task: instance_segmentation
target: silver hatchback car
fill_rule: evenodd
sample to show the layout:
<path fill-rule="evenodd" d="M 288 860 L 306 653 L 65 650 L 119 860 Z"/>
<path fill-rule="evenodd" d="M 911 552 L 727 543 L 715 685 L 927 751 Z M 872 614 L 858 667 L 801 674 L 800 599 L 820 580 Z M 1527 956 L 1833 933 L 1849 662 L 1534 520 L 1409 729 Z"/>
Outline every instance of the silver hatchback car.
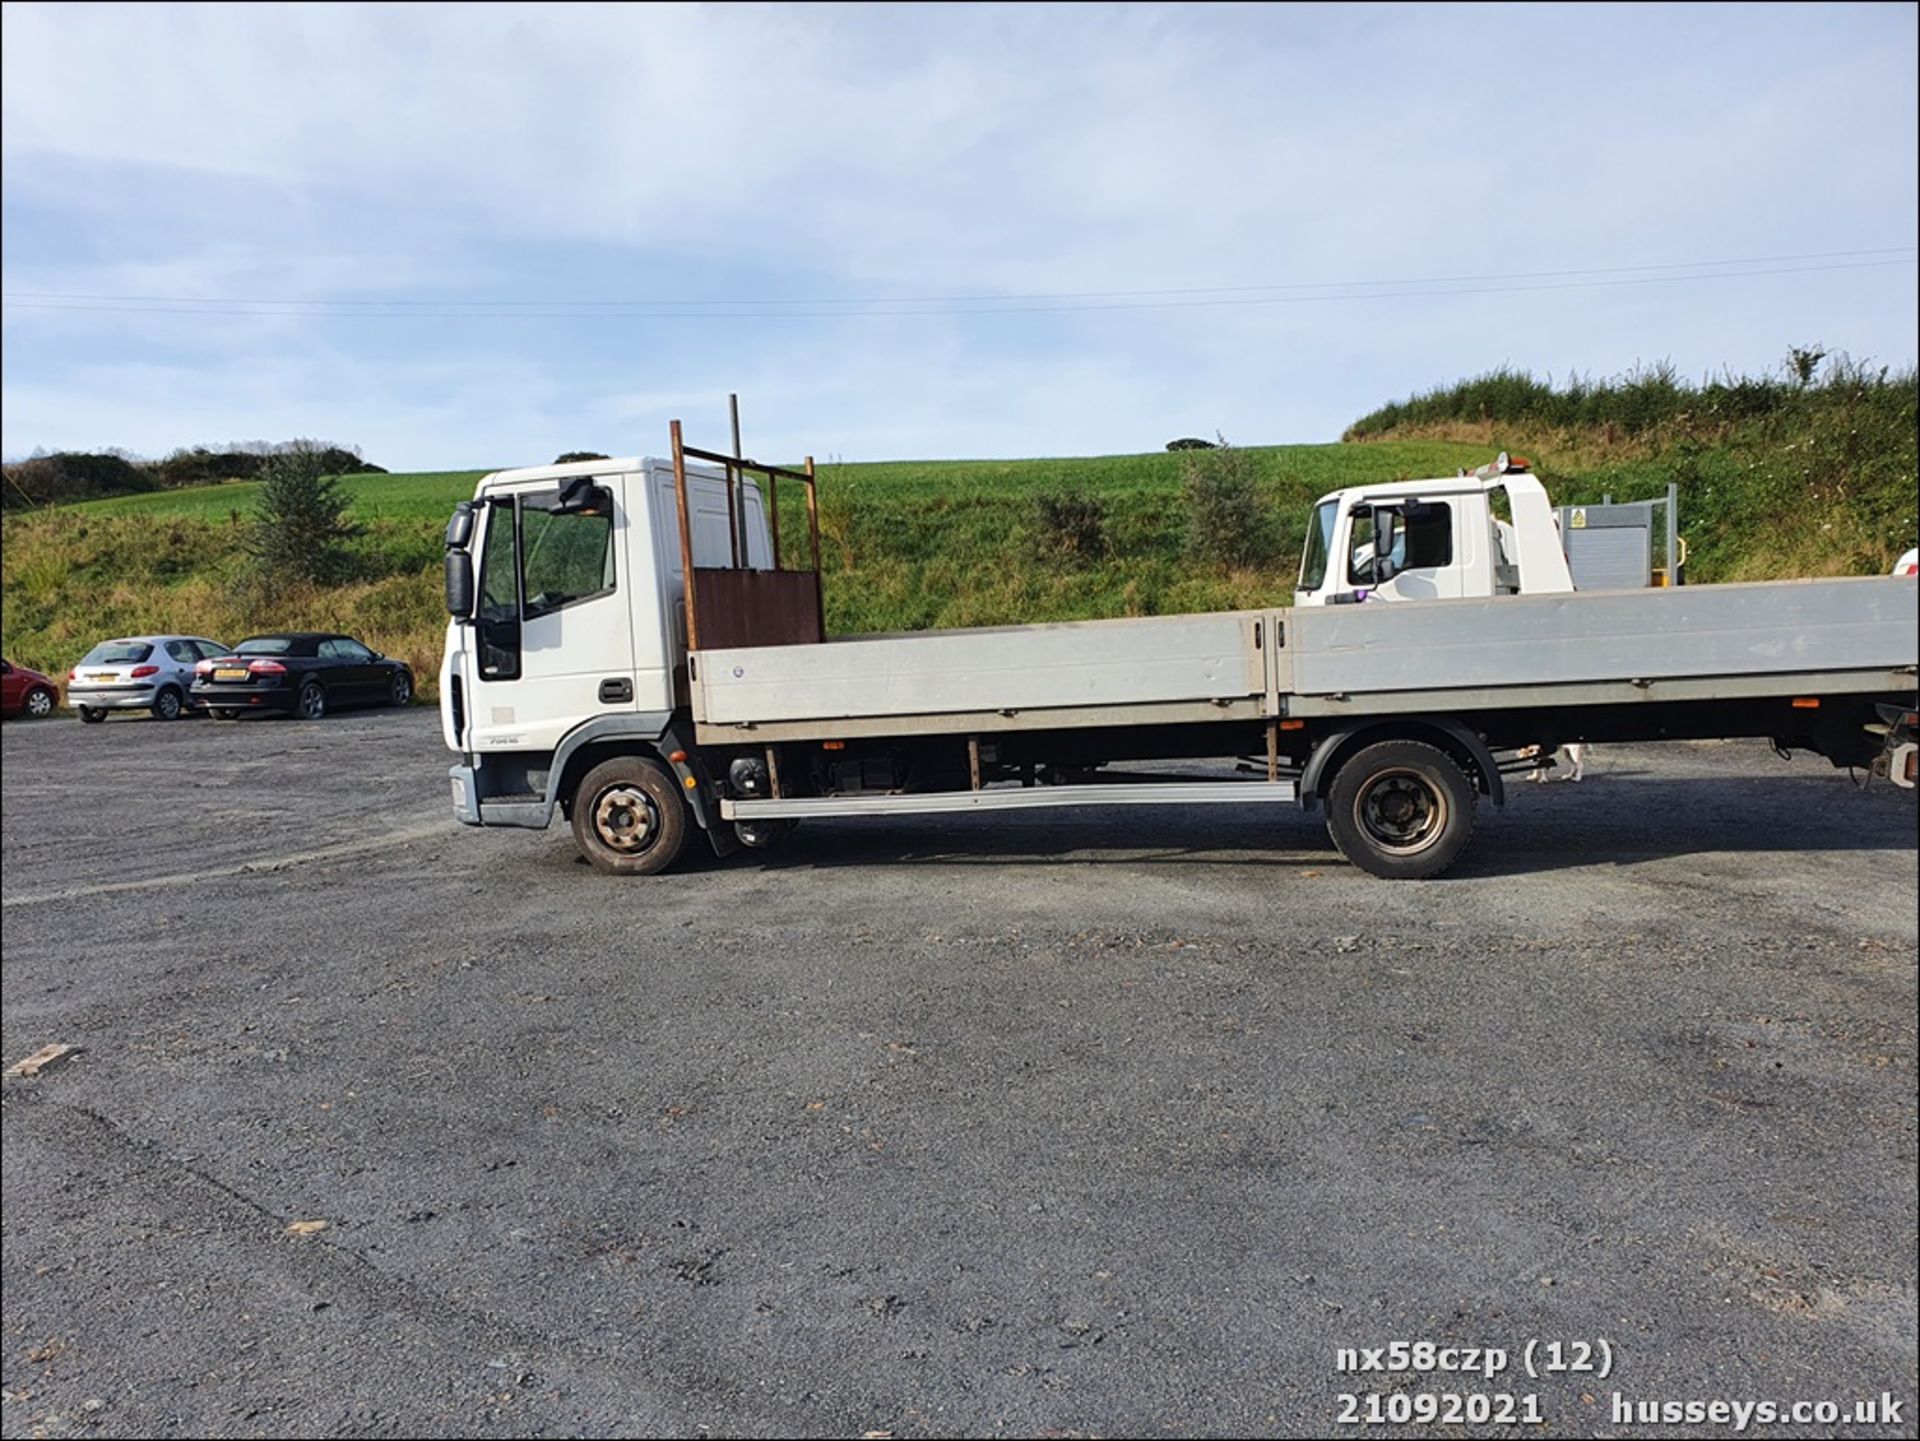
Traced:
<path fill-rule="evenodd" d="M 162 720 L 175 720 L 188 705 L 189 690 L 197 663 L 226 654 L 228 649 L 216 641 L 202 637 L 165 635 L 122 638 L 97 644 L 68 674 L 67 699 L 84 723 L 101 723 L 109 710 L 143 709 Z"/>

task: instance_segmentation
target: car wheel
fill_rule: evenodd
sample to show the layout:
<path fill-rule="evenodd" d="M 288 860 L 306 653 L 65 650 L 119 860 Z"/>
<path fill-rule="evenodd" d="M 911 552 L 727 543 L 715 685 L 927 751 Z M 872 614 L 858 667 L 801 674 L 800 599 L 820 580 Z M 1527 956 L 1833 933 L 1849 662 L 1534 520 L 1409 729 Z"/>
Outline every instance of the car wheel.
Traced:
<path fill-rule="evenodd" d="M 76 708 L 82 723 L 97 724 L 103 722 L 105 718 L 105 713 L 104 709 L 82 705 Z"/>
<path fill-rule="evenodd" d="M 297 699 L 297 712 L 301 718 L 312 721 L 320 719 L 326 714 L 326 699 L 324 690 L 318 682 L 309 680 L 302 686 Z"/>
<path fill-rule="evenodd" d="M 582 779 L 573 796 L 571 824 L 579 851 L 597 868 L 616 875 L 650 875 L 664 870 L 677 859 L 684 845 L 688 826 L 687 807 L 675 782 L 660 765 L 636 757 L 617 757 L 595 767 Z"/>
<path fill-rule="evenodd" d="M 405 707 L 410 703 L 413 691 L 412 677 L 409 671 L 402 669 L 395 672 L 391 679 L 389 701 L 394 707 Z"/>
<path fill-rule="evenodd" d="M 239 711 L 235 708 L 221 707 L 210 708 L 210 714 L 214 719 L 222 721 L 231 721 L 236 719 Z"/>
<path fill-rule="evenodd" d="M 52 714 L 56 703 L 53 693 L 45 687 L 35 687 L 27 693 L 24 703 L 24 712 L 29 718 L 44 719 Z"/>
<path fill-rule="evenodd" d="M 164 721 L 171 721 L 179 718 L 182 708 L 181 692 L 171 686 L 163 688 L 156 696 L 151 708 L 151 712 L 155 718 Z"/>

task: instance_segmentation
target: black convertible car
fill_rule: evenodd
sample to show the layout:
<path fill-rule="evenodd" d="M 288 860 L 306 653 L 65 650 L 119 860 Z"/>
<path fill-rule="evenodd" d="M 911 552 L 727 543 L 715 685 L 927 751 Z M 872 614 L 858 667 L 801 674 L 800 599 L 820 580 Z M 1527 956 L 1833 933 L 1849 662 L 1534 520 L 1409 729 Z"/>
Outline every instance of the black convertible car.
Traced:
<path fill-rule="evenodd" d="M 216 719 L 233 719 L 244 710 L 276 710 L 318 720 L 329 708 L 360 704 L 406 705 L 412 697 L 413 677 L 405 663 L 384 657 L 348 636 L 322 633 L 286 633 L 255 636 L 239 643 L 230 655 L 198 662 L 189 703 L 210 711 Z"/>

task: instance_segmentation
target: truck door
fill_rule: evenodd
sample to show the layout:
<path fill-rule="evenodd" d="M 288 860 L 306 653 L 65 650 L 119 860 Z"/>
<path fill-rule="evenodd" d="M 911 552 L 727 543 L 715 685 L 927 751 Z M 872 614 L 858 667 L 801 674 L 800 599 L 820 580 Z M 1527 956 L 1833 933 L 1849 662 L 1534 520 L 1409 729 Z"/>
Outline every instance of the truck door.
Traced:
<path fill-rule="evenodd" d="M 1355 509 L 1349 534 L 1348 581 L 1354 588 L 1367 590 L 1372 600 L 1421 600 L 1459 597 L 1462 593 L 1461 570 L 1455 562 L 1455 521 L 1450 502 L 1409 499 Z"/>
<path fill-rule="evenodd" d="M 475 629 L 474 694 L 469 709 L 470 750 L 551 750 L 568 731 L 594 716 L 635 710 L 633 640 L 614 538 L 625 531 L 620 477 L 538 482 L 489 497 L 481 540 Z"/>

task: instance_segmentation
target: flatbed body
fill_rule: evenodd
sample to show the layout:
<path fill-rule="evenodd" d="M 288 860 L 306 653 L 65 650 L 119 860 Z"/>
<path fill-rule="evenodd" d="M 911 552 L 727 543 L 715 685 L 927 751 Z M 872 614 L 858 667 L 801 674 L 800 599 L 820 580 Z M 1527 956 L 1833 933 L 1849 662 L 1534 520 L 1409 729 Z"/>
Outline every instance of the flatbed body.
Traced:
<path fill-rule="evenodd" d="M 785 741 L 1354 715 L 1414 711 L 1478 711 L 1496 707 L 1593 706 L 1893 692 L 1912 688 L 1920 605 L 1914 578 L 1874 577 L 1214 613 L 844 638 L 812 644 L 725 648 L 698 653 L 691 676 L 693 714 L 700 742 Z"/>

